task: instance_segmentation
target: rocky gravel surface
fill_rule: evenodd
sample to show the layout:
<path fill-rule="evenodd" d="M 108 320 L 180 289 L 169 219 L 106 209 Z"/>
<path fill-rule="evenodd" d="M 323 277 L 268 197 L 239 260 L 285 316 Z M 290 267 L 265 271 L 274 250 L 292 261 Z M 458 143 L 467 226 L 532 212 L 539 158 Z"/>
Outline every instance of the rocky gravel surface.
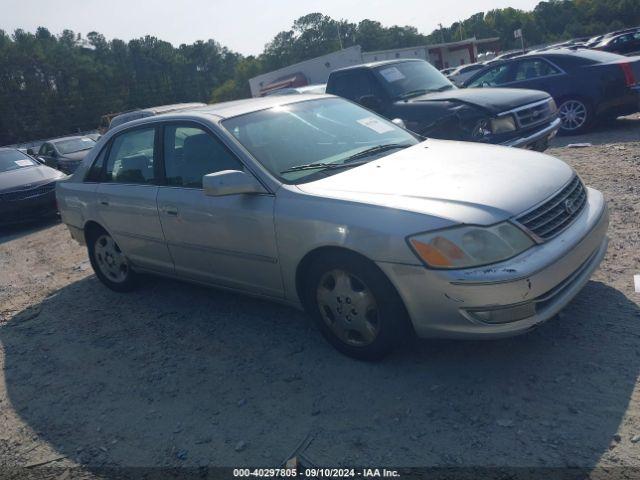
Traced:
<path fill-rule="evenodd" d="M 418 341 L 379 363 L 362 363 L 341 356 L 326 344 L 305 316 L 291 309 L 242 296 L 150 277 L 137 292 L 119 295 L 104 288 L 93 275 L 84 249 L 71 240 L 64 226 L 56 223 L 9 230 L 0 237 L 0 475 L 50 473 L 58 478 L 99 476 L 101 467 L 185 467 L 254 465 L 277 466 L 301 445 L 305 458 L 318 465 L 581 467 L 607 473 L 623 467 L 640 467 L 640 293 L 634 292 L 633 275 L 640 273 L 640 118 L 634 117 L 572 141 L 593 143 L 593 147 L 569 148 L 566 139 L 558 139 L 550 152 L 571 164 L 588 184 L 604 192 L 611 210 L 610 248 L 599 272 L 562 314 L 524 337 L 481 342 Z"/>

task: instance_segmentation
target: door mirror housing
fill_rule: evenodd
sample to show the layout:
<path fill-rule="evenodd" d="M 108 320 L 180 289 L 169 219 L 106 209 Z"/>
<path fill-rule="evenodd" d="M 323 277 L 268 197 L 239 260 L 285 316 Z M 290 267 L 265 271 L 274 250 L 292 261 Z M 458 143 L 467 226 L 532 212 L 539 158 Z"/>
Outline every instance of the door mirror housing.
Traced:
<path fill-rule="evenodd" d="M 402 128 L 405 128 L 406 130 L 406 125 L 403 119 L 399 118 L 395 118 L 391 120 L 393 124 L 394 124 Z"/>
<path fill-rule="evenodd" d="M 36 152 L 31 148 L 28 148 L 26 153 L 31 156 L 34 157 L 36 156 Z"/>
<path fill-rule="evenodd" d="M 239 194 L 257 194 L 268 193 L 265 189 L 252 175 L 242 171 L 234 170 L 227 170 L 208 174 L 203 177 L 203 186 L 204 194 L 208 196 L 221 196 Z"/>
<path fill-rule="evenodd" d="M 379 111 L 383 108 L 383 103 L 381 99 L 374 95 L 364 95 L 357 100 L 358 103 L 364 107 L 374 111 Z"/>

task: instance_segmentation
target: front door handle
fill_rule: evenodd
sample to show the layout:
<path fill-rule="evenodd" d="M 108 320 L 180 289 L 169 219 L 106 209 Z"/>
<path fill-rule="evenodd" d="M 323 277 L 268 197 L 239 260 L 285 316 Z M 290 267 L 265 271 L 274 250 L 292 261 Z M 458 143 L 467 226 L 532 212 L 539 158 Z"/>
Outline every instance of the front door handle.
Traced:
<path fill-rule="evenodd" d="M 171 206 L 164 206 L 162 209 L 162 210 L 165 214 L 173 216 L 177 216 L 178 215 L 178 211 L 177 207 Z"/>
<path fill-rule="evenodd" d="M 103 198 L 99 200 L 99 203 L 104 206 L 108 206 L 109 204 L 108 200 Z"/>

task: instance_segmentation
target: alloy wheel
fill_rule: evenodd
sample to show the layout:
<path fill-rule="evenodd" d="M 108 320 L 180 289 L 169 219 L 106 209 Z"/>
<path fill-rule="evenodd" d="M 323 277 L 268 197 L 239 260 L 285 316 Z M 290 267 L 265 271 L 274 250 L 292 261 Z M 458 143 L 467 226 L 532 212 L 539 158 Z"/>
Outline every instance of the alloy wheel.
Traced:
<path fill-rule="evenodd" d="M 586 123 L 588 114 L 586 105 L 582 102 L 577 100 L 568 100 L 563 102 L 558 109 L 559 116 L 562 123 L 562 129 L 568 131 L 574 131 L 580 129 Z"/>
<path fill-rule="evenodd" d="M 113 282 L 117 283 L 121 283 L 125 281 L 129 273 L 129 262 L 111 236 L 103 234 L 97 237 L 94 246 L 94 253 L 96 261 L 100 270 L 103 275 Z"/>
<path fill-rule="evenodd" d="M 346 271 L 340 269 L 336 269 L 325 273 L 322 277 L 317 288 L 316 297 L 322 318 L 331 331 L 343 342 L 352 346 L 363 346 L 370 345 L 377 337 L 380 329 L 379 314 L 376 300 L 372 292 L 362 280 Z"/>

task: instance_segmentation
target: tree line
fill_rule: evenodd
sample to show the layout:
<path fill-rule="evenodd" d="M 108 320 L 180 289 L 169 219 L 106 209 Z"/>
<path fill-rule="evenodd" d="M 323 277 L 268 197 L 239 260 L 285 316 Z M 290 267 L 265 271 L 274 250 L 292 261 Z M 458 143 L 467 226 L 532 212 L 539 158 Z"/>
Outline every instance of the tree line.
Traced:
<path fill-rule="evenodd" d="M 104 114 L 163 104 L 195 101 L 214 102 L 250 96 L 248 79 L 256 75 L 353 45 L 360 45 L 365 52 L 453 41 L 473 36 L 480 38 L 499 36 L 504 49 L 517 47 L 512 31 L 522 27 L 528 44 L 533 45 L 575 37 L 592 35 L 629 26 L 640 25 L 640 3 L 636 0 L 551 0 L 540 2 L 531 12 L 507 8 L 478 13 L 462 21 L 426 34 L 411 26 L 383 26 L 380 22 L 367 19 L 357 23 L 334 19 L 320 13 L 312 13 L 295 20 L 291 29 L 277 33 L 258 56 L 244 56 L 210 40 L 176 46 L 149 35 L 126 42 L 118 39 L 108 40 L 98 32 L 91 32 L 84 38 L 68 29 L 56 36 L 42 26 L 34 33 L 16 30 L 11 36 L 0 29 L 0 145 L 66 134 L 96 128 Z"/>

